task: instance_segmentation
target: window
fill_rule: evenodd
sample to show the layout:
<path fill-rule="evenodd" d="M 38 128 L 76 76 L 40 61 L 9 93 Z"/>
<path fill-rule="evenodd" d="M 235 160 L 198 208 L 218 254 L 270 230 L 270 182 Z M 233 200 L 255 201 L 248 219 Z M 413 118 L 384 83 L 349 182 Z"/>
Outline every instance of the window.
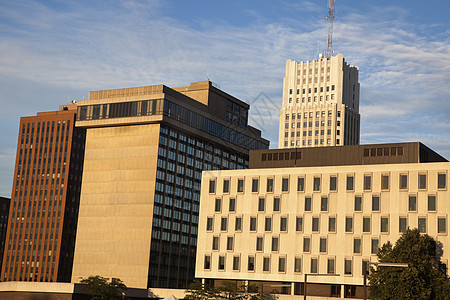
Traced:
<path fill-rule="evenodd" d="M 227 239 L 227 250 L 231 250 L 229 251 L 233 250 L 234 244 L 234 238 L 232 236 L 228 236 Z"/>
<path fill-rule="evenodd" d="M 285 232 L 283 231 L 287 231 L 287 217 L 282 217 L 280 221 L 280 231 Z"/>
<path fill-rule="evenodd" d="M 310 252 L 310 237 L 304 237 L 303 242 L 303 252 Z"/>
<path fill-rule="evenodd" d="M 446 218 L 444 217 L 438 217 L 438 233 L 444 234 L 445 232 L 446 234 Z"/>
<path fill-rule="evenodd" d="M 255 257 L 253 256 L 248 256 L 248 271 L 254 271 L 255 269 Z"/>
<path fill-rule="evenodd" d="M 348 232 L 352 232 L 353 230 L 353 218 L 351 217 L 346 217 L 345 226 L 345 231 Z"/>
<path fill-rule="evenodd" d="M 301 263 L 301 258 L 297 257 L 295 257 L 294 264 L 294 272 L 297 273 L 301 273 L 302 266 Z"/>
<path fill-rule="evenodd" d="M 335 274 L 335 259 L 333 258 L 328 258 L 327 263 L 327 273 L 330 274 Z"/>
<path fill-rule="evenodd" d="M 304 190 L 305 178 L 303 177 L 299 177 L 298 180 L 297 187 L 297 191 L 299 191 L 303 192 Z"/>
<path fill-rule="evenodd" d="M 214 194 L 215 192 L 215 185 L 216 181 L 214 180 L 210 180 L 209 183 L 209 192 L 210 194 Z"/>
<path fill-rule="evenodd" d="M 275 197 L 274 199 L 273 206 L 273 211 L 276 212 L 280 211 L 280 199 L 279 197 Z"/>
<path fill-rule="evenodd" d="M 265 220 L 265 231 L 271 231 L 272 229 L 272 218 L 270 217 L 266 217 Z"/>
<path fill-rule="evenodd" d="M 316 191 L 320 191 L 320 179 L 322 178 L 318 177 L 314 177 L 314 181 L 313 190 Z"/>
<path fill-rule="evenodd" d="M 408 185 L 407 176 L 406 174 L 401 174 L 400 177 L 399 188 L 402 189 L 407 189 Z"/>
<path fill-rule="evenodd" d="M 321 211 L 324 212 L 328 211 L 328 197 L 321 197 Z"/>
<path fill-rule="evenodd" d="M 213 238 L 212 245 L 212 250 L 219 250 L 219 238 L 218 236 L 214 236 Z"/>
<path fill-rule="evenodd" d="M 272 251 L 278 251 L 279 249 L 279 238 L 277 237 L 272 237 Z"/>
<path fill-rule="evenodd" d="M 380 211 L 380 197 L 378 196 L 372 196 L 372 211 Z"/>
<path fill-rule="evenodd" d="M 241 231 L 242 229 L 242 218 L 240 217 L 236 217 L 235 222 L 235 231 Z"/>
<path fill-rule="evenodd" d="M 428 195 L 428 211 L 436 211 L 436 196 L 434 195 Z"/>
<path fill-rule="evenodd" d="M 256 251 L 263 251 L 263 237 L 257 237 L 256 244 Z"/>
<path fill-rule="evenodd" d="M 233 269 L 234 271 L 238 271 L 240 268 L 239 269 L 240 265 L 240 257 L 238 256 L 234 256 L 233 259 Z"/>
<path fill-rule="evenodd" d="M 266 272 L 270 271 L 270 258 L 268 257 L 264 257 L 263 260 L 263 271 Z M 253 269 L 254 267 L 254 260 L 253 262 Z"/>
<path fill-rule="evenodd" d="M 213 219 L 212 217 L 208 217 L 207 220 L 206 230 L 208 231 L 212 231 L 213 229 Z"/>
<path fill-rule="evenodd" d="M 389 230 L 389 219 L 386 217 L 382 217 L 381 220 L 381 232 L 383 233 L 387 233 Z"/>
<path fill-rule="evenodd" d="M 329 217 L 328 231 L 331 232 L 336 232 L 336 217 Z"/>
<path fill-rule="evenodd" d="M 356 254 L 361 254 L 361 238 L 354 238 L 353 253 Z"/>
<path fill-rule="evenodd" d="M 355 196 L 354 203 L 354 209 L 357 213 L 358 212 L 362 211 L 362 197 L 360 196 Z"/>
<path fill-rule="evenodd" d="M 228 180 L 224 180 L 223 183 L 223 193 L 229 193 L 229 185 L 230 181 Z"/>
<path fill-rule="evenodd" d="M 381 178 L 381 189 L 384 190 L 388 190 L 389 188 L 389 175 L 382 175 Z"/>
<path fill-rule="evenodd" d="M 220 212 L 221 210 L 221 198 L 216 198 L 215 201 L 215 212 Z"/>
<path fill-rule="evenodd" d="M 319 218 L 315 217 L 313 218 L 312 219 L 312 231 L 314 232 L 318 232 L 319 230 Z"/>
<path fill-rule="evenodd" d="M 418 179 L 418 188 L 421 189 L 426 189 L 427 183 L 427 181 L 426 174 L 419 174 Z"/>
<path fill-rule="evenodd" d="M 284 257 L 279 257 L 278 273 L 279 272 L 285 273 L 283 272 L 285 272 L 285 268 L 286 258 Z"/>
<path fill-rule="evenodd" d="M 311 258 L 311 267 L 310 269 L 311 273 L 318 273 L 318 258 Z"/>
<path fill-rule="evenodd" d="M 257 220 L 256 217 L 250 217 L 250 231 L 256 231 L 257 224 Z"/>
<path fill-rule="evenodd" d="M 416 211 L 417 209 L 417 197 L 414 195 L 410 195 L 409 197 L 408 206 L 408 210 L 411 211 Z"/>
<path fill-rule="evenodd" d="M 364 190 L 371 190 L 371 175 L 364 175 Z"/>
<path fill-rule="evenodd" d="M 446 173 L 439 173 L 438 176 L 438 189 L 445 189 L 446 187 Z"/>
<path fill-rule="evenodd" d="M 289 189 L 289 178 L 282 178 L 282 190 L 283 192 L 287 192 Z"/>
<path fill-rule="evenodd" d="M 420 233 L 425 233 L 427 232 L 427 228 L 426 219 L 425 217 L 419 217 L 418 220 L 418 228 Z"/>
<path fill-rule="evenodd" d="M 371 242 L 371 254 L 377 254 L 377 253 L 379 246 L 379 240 L 377 239 L 372 239 Z"/>
<path fill-rule="evenodd" d="M 353 191 L 354 187 L 354 179 L 353 175 L 348 175 L 347 178 L 347 190 L 349 191 Z"/>
<path fill-rule="evenodd" d="M 303 217 L 297 217 L 296 220 L 296 231 L 303 231 Z"/>
<path fill-rule="evenodd" d="M 344 274 L 347 275 L 351 275 L 352 273 L 352 260 L 350 259 L 345 259 L 344 262 Z"/>
<path fill-rule="evenodd" d="M 273 192 L 273 178 L 268 178 L 267 181 L 267 192 Z"/>
<path fill-rule="evenodd" d="M 236 199 L 234 198 L 230 198 L 229 201 L 229 212 L 235 212 L 236 210 Z"/>
<path fill-rule="evenodd" d="M 330 179 L 330 191 L 336 191 L 337 189 L 337 177 L 335 176 L 331 176 Z"/>
<path fill-rule="evenodd" d="M 407 218 L 405 217 L 399 217 L 399 233 L 402 233 L 406 231 L 407 227 Z"/>
<path fill-rule="evenodd" d="M 364 217 L 363 220 L 363 232 L 366 233 L 370 233 L 371 229 L 371 218 L 369 217 Z"/>
<path fill-rule="evenodd" d="M 227 217 L 222 217 L 221 220 L 221 231 L 226 231 L 227 229 Z"/>
<path fill-rule="evenodd" d="M 327 251 L 327 238 L 323 237 L 321 237 L 320 240 L 319 251 L 322 253 L 326 253 Z"/>
<path fill-rule="evenodd" d="M 312 205 L 311 201 L 311 197 L 305 197 L 305 211 L 311 211 L 311 207 Z"/>
<path fill-rule="evenodd" d="M 257 193 L 259 189 L 258 190 L 259 186 L 259 179 L 252 179 L 252 191 L 253 193 Z"/>
<path fill-rule="evenodd" d="M 209 255 L 205 255 L 204 260 L 204 268 L 205 270 L 209 270 L 211 267 L 211 256 Z"/>
<path fill-rule="evenodd" d="M 264 212 L 265 210 L 265 199 L 264 197 L 260 197 L 258 203 L 258 211 L 260 212 Z"/>
<path fill-rule="evenodd" d="M 238 181 L 237 192 L 242 193 L 244 190 L 244 180 L 242 179 L 238 179 Z"/>

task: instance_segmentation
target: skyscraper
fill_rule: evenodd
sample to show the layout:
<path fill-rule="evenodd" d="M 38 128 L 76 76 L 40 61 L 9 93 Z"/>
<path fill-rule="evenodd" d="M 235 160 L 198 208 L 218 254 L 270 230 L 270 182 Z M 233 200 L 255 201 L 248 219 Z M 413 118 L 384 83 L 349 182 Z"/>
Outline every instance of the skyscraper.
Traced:
<path fill-rule="evenodd" d="M 0 197 L 0 271 L 3 260 L 3 256 L 6 238 L 7 229 L 9 213 L 10 199 L 5 197 Z"/>
<path fill-rule="evenodd" d="M 60 106 L 58 111 L 39 113 L 35 116 L 21 118 L 20 123 L 13 186 L 11 197 L 11 204 L 1 276 L 1 281 L 39 281 L 43 282 L 70 281 L 71 275 L 81 180 L 84 148 L 85 132 L 84 128 L 75 128 L 76 104 Z"/>
<path fill-rule="evenodd" d="M 287 60 L 286 65 L 286 73 L 283 84 L 283 102 L 280 114 L 279 139 L 279 148 L 355 145 L 359 144 L 360 129 L 359 96 L 358 67 L 352 66 L 346 63 L 341 53 L 328 59 L 321 56 L 315 61 L 299 62 Z"/>
<path fill-rule="evenodd" d="M 127 286 L 139 288 L 155 287 L 186 288 L 194 275 L 201 179 L 203 170 L 234 169 L 248 168 L 249 149 L 268 149 L 269 142 L 261 137 L 261 131 L 247 125 L 249 105 L 213 86 L 209 80 L 174 89 L 161 85 L 90 92 L 89 100 L 78 102 L 77 127 L 86 129 L 86 146 L 79 216 L 72 281 L 77 282 L 83 277 L 95 274 L 107 277 L 117 277 L 123 280 Z"/>

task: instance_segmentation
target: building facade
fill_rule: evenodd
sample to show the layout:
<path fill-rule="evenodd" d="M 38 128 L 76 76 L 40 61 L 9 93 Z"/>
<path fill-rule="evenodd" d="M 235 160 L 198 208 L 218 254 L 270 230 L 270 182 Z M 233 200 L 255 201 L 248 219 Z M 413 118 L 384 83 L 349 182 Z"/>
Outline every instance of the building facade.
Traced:
<path fill-rule="evenodd" d="M 21 118 L 20 123 L 13 186 L 1 276 L 1 281 L 38 281 L 43 282 L 70 281 L 71 275 L 81 180 L 84 148 L 85 130 L 80 128 L 75 128 L 76 105 L 61 105 L 58 111 L 39 113 L 35 116 Z"/>
<path fill-rule="evenodd" d="M 336 276 L 308 276 L 308 295 L 331 297 L 363 298 L 363 275 L 362 268 L 364 261 L 377 261 L 376 250 L 388 241 L 394 243 L 408 227 L 415 228 L 431 236 L 443 245 L 442 266 L 445 270 L 450 258 L 450 241 L 448 229 L 450 206 L 447 200 L 450 196 L 449 183 L 450 163 L 440 156 L 420 143 L 402 143 L 321 148 L 329 153 L 317 153 L 317 149 L 285 149 L 254 151 L 250 154 L 250 169 L 204 172 L 203 176 L 200 211 L 198 244 L 203 246 L 197 248 L 196 277 L 217 283 L 223 280 L 237 280 L 266 286 L 265 292 L 276 290 L 280 293 L 302 295 L 305 274 L 330 274 Z"/>
<path fill-rule="evenodd" d="M 249 105 L 214 87 L 210 81 L 193 83 L 187 87 L 171 88 L 162 85 L 90 92 L 89 100 L 78 102 L 77 127 L 87 129 L 86 147 L 80 209 L 72 281 L 79 282 L 81 278 L 94 274 L 122 279 L 128 287 L 141 288 L 186 288 L 194 277 L 201 178 L 203 170 L 234 169 L 248 168 L 249 149 L 267 149 L 269 142 L 261 138 L 261 132 L 247 124 Z"/>
<path fill-rule="evenodd" d="M 286 65 L 286 73 L 283 83 L 283 97 L 282 108 L 280 112 L 279 141 L 279 148 L 336 146 L 345 145 L 359 145 L 360 130 L 359 97 L 358 67 L 352 66 L 346 63 L 341 53 L 330 58 L 320 57 L 316 60 L 304 62 L 299 62 L 287 60 Z"/>

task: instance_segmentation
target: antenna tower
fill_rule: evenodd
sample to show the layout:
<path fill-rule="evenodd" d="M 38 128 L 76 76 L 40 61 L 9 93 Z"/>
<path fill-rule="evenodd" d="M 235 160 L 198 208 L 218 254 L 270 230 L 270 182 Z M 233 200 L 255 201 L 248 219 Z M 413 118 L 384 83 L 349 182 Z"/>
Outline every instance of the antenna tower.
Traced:
<path fill-rule="evenodd" d="M 329 22 L 328 29 L 328 44 L 327 49 L 326 56 L 328 59 L 333 55 L 332 42 L 333 20 L 334 22 L 335 16 L 335 0 L 329 0 L 328 3 L 328 14 L 327 18 Z"/>

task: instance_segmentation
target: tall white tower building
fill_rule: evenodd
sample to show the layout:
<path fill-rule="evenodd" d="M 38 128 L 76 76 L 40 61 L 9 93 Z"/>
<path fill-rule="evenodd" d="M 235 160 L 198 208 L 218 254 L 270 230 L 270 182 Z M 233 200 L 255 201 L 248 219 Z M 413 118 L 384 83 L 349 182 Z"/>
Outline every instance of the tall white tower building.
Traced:
<path fill-rule="evenodd" d="M 336 146 L 345 145 L 359 145 L 360 129 L 359 97 L 358 67 L 352 66 L 345 62 L 342 53 L 328 58 L 321 56 L 315 61 L 298 62 L 287 59 L 286 66 L 286 73 L 283 84 L 283 102 L 280 114 L 279 141 L 279 148 Z"/>

